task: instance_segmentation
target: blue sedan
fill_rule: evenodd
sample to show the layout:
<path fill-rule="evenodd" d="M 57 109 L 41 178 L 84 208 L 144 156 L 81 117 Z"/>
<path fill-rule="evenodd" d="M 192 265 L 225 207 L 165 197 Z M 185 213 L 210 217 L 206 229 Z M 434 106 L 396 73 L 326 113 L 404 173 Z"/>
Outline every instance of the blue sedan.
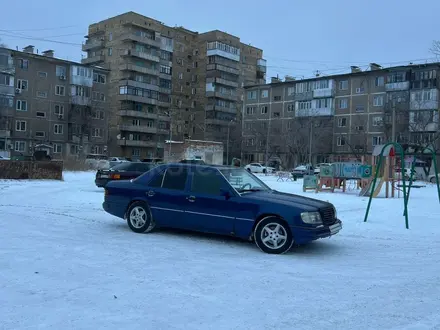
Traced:
<path fill-rule="evenodd" d="M 105 211 L 115 216 L 126 220 L 131 230 L 137 233 L 149 232 L 160 227 L 174 228 L 233 236 L 247 240 L 254 241 L 258 248 L 267 253 L 280 254 L 289 251 L 293 244 L 303 244 L 338 233 L 342 227 L 341 221 L 337 219 L 335 207 L 329 203 L 292 194 L 279 192 L 270 188 L 257 177 L 243 168 L 199 165 L 179 163 L 158 166 L 135 179 L 109 182 L 105 188 L 105 199 L 103 205 Z"/>

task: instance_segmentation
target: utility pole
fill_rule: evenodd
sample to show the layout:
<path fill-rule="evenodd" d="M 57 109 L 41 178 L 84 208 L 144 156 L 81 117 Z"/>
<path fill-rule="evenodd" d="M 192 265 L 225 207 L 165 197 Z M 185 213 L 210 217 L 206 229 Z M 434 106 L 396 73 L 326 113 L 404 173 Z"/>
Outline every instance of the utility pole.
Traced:
<path fill-rule="evenodd" d="M 227 146 L 226 165 L 229 165 L 229 148 L 230 132 L 230 126 L 232 122 L 233 124 L 234 120 L 230 120 L 229 124 L 228 122 L 227 133 Z"/>
<path fill-rule="evenodd" d="M 268 166 L 268 162 L 269 144 L 270 133 L 271 119 L 271 109 L 269 106 L 269 117 L 267 131 L 266 142 L 265 159 L 265 165 L 266 167 Z"/>
<path fill-rule="evenodd" d="M 392 138 L 391 142 L 396 142 L 396 110 L 395 106 L 393 103 L 392 112 L 392 134 L 391 138 Z"/>
<path fill-rule="evenodd" d="M 310 129 L 309 144 L 309 164 L 312 165 L 312 148 L 313 132 L 313 121 L 311 117 L 310 125 Z"/>

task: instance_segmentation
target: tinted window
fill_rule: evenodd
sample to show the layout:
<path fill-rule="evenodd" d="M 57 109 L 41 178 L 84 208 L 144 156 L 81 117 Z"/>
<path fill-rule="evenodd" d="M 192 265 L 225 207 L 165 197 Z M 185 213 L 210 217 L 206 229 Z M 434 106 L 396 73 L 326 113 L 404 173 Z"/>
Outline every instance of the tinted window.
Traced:
<path fill-rule="evenodd" d="M 185 188 L 188 172 L 187 168 L 181 167 L 171 167 L 166 170 L 165 175 L 163 182 L 162 188 L 177 190 L 184 190 Z"/>
<path fill-rule="evenodd" d="M 137 164 L 136 165 L 136 171 L 142 172 L 146 172 L 150 170 L 154 167 L 153 164 L 145 163 L 139 163 Z"/>
<path fill-rule="evenodd" d="M 220 190 L 223 184 L 222 177 L 218 171 L 208 170 L 196 170 L 193 174 L 191 186 L 191 192 L 203 194 L 220 195 Z"/>
<path fill-rule="evenodd" d="M 164 172 L 162 170 L 161 172 L 157 172 L 159 173 L 149 182 L 148 186 L 155 188 L 160 188 L 162 186 L 163 176 Z"/>
<path fill-rule="evenodd" d="M 129 162 L 125 162 L 116 165 L 111 168 L 113 170 L 122 171 L 120 170 L 126 171 L 130 171 L 135 169 L 135 166 L 136 164 Z"/>

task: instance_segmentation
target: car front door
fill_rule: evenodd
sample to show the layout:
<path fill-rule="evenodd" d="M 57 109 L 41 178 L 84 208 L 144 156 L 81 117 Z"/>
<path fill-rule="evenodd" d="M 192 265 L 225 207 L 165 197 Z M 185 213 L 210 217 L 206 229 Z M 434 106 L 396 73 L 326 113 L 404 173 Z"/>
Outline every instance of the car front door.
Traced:
<path fill-rule="evenodd" d="M 235 218 L 239 204 L 224 196 L 224 192 L 229 192 L 230 196 L 233 196 L 233 191 L 228 183 L 217 169 L 195 169 L 190 173 L 185 211 L 186 222 L 193 224 L 195 230 L 219 234 L 228 235 L 232 234 L 234 230 Z"/>
<path fill-rule="evenodd" d="M 187 202 L 187 192 L 185 192 L 188 176 L 188 168 L 185 166 L 177 166 L 175 167 L 169 167 L 157 174 L 148 184 L 145 190 L 145 195 L 151 210 L 154 219 L 159 226 L 186 229 L 191 229 L 192 225 L 187 222 L 184 216 L 184 208 Z"/>

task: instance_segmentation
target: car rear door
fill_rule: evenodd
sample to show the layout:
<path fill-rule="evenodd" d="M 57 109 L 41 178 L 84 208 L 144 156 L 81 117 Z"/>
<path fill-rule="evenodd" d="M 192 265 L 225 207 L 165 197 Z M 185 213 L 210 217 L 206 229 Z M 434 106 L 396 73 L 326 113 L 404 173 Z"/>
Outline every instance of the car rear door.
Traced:
<path fill-rule="evenodd" d="M 189 178 L 188 190 L 185 203 L 185 212 L 184 216 L 187 218 L 186 222 L 192 225 L 194 230 L 226 235 L 230 235 L 234 231 L 237 203 L 233 202 L 222 195 L 222 190 L 231 190 L 230 186 L 217 169 L 196 168 L 191 171 Z"/>

